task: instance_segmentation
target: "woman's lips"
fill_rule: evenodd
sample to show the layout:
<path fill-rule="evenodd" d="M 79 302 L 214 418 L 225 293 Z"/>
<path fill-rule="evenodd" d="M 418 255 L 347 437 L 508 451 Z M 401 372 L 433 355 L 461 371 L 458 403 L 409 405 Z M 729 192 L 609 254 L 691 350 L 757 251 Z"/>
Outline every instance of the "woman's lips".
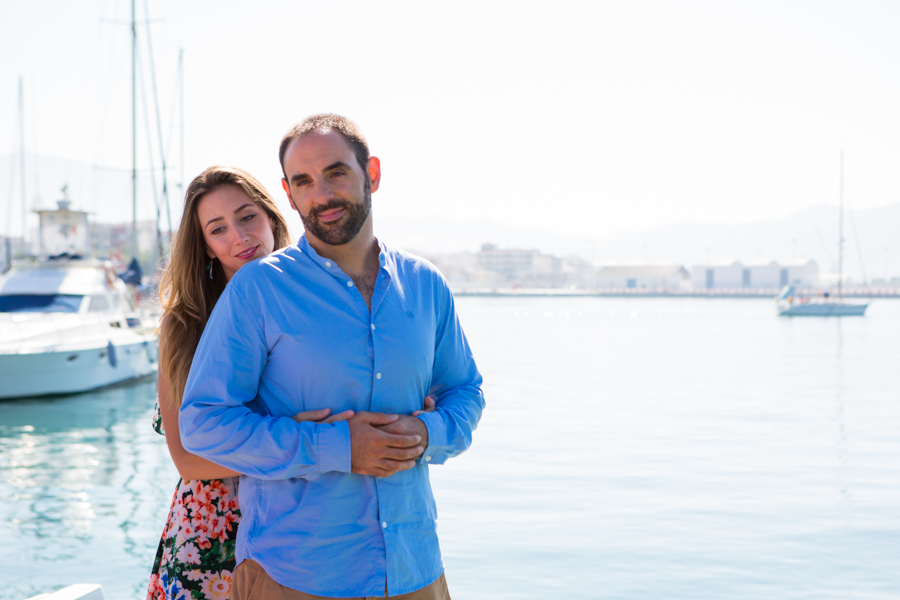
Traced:
<path fill-rule="evenodd" d="M 258 245 L 236 255 L 237 258 L 244 260 L 248 260 L 252 258 L 256 253 L 259 247 Z"/>

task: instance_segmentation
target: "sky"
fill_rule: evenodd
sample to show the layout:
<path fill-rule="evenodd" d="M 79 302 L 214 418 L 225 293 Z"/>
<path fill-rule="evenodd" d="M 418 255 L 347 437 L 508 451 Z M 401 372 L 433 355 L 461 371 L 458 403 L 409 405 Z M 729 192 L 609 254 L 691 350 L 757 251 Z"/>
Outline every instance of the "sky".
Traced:
<path fill-rule="evenodd" d="M 594 237 L 682 222 L 742 223 L 781 217 L 820 203 L 839 203 L 840 155 L 844 152 L 844 198 L 849 208 L 872 208 L 900 202 L 900 3 L 871 1 L 610 1 L 532 2 L 301 1 L 277 2 L 137 0 L 141 97 L 150 97 L 148 34 L 152 45 L 164 143 L 173 185 L 213 164 L 239 165 L 259 177 L 287 212 L 276 151 L 281 137 L 290 126 L 314 112 L 337 112 L 360 124 L 383 168 L 382 186 L 373 198 L 377 232 L 378 215 L 494 220 L 517 227 L 544 227 L 558 233 Z M 100 220 L 124 220 L 130 211 L 131 121 L 129 0 L 6 0 L 0 27 L 0 155 L 0 217 L 14 236 L 20 221 L 20 182 L 13 155 L 19 150 L 19 77 L 23 79 L 27 201 L 47 203 L 66 180 L 75 206 L 94 211 Z M 157 125 L 141 115 L 138 126 L 141 217 L 154 213 L 148 169 L 160 167 Z M 178 131 L 178 59 L 184 50 L 184 154 Z M 172 205 L 177 219 L 182 198 L 174 187 Z M 87 179 L 74 163 L 93 170 Z"/>

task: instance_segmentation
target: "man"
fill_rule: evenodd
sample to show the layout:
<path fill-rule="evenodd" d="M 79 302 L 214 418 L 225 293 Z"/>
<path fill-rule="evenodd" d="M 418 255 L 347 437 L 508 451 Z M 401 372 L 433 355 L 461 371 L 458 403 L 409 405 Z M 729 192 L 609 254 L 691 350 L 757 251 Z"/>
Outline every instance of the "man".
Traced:
<path fill-rule="evenodd" d="M 436 512 L 427 470 L 468 448 L 484 405 L 479 374 L 458 321 L 447 283 L 429 263 L 389 247 L 374 237 L 370 194 L 378 190 L 382 170 L 355 124 L 337 115 L 314 115 L 287 132 L 280 147 L 284 188 L 306 231 L 297 244 L 242 268 L 232 279 L 211 317 L 195 355 L 180 414 L 181 433 L 185 449 L 242 473 L 239 499 L 242 510 L 232 600 L 326 597 L 341 598 L 400 596 L 411 599 L 449 598 L 436 533 Z M 289 417 L 300 411 L 323 408 L 356 411 L 348 421 L 332 423 L 297 423 Z M 428 394 L 436 398 L 435 411 L 418 414 Z"/>

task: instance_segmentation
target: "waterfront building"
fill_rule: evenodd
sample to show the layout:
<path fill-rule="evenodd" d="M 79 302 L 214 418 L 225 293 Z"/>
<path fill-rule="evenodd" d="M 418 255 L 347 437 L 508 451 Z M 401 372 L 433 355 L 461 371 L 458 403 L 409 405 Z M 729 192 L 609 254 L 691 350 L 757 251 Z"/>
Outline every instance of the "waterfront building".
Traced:
<path fill-rule="evenodd" d="M 818 265 L 811 258 L 791 261 L 780 262 L 773 260 L 745 262 L 733 260 L 718 263 L 693 265 L 691 269 L 691 284 L 694 289 L 778 289 L 786 285 L 792 285 L 799 288 L 819 287 L 820 282 Z"/>
<path fill-rule="evenodd" d="M 681 265 L 609 265 L 601 267 L 597 272 L 595 278 L 595 288 L 600 289 L 650 289 L 676 291 L 688 289 L 690 282 L 690 273 Z"/>

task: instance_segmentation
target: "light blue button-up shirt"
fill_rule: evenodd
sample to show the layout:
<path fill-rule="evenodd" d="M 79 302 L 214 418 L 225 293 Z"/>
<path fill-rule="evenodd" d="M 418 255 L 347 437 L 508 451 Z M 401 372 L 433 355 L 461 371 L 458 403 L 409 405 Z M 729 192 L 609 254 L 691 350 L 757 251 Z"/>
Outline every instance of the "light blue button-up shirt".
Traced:
<path fill-rule="evenodd" d="M 380 244 L 380 267 L 369 310 L 352 280 L 333 262 L 319 256 L 303 236 L 297 244 L 243 267 L 231 280 L 213 312 L 195 354 L 180 413 L 181 440 L 187 450 L 242 473 L 239 498 L 242 514 L 237 543 L 237 560 L 256 559 L 277 583 L 314 595 L 333 597 L 384 596 L 386 586 L 390 596 L 413 592 L 435 581 L 444 572 L 436 532 L 437 515 L 428 475 L 429 465 L 439 464 L 467 449 L 484 406 L 480 376 L 456 314 L 453 298 L 443 277 L 428 262 Z M 350 437 L 347 422 L 331 424 L 297 423 L 290 418 L 299 411 L 323 408 L 405 414 L 421 409 L 427 394 L 436 397 L 436 410 L 421 416 L 428 430 L 429 446 L 413 468 L 383 479 L 351 473 Z"/>

